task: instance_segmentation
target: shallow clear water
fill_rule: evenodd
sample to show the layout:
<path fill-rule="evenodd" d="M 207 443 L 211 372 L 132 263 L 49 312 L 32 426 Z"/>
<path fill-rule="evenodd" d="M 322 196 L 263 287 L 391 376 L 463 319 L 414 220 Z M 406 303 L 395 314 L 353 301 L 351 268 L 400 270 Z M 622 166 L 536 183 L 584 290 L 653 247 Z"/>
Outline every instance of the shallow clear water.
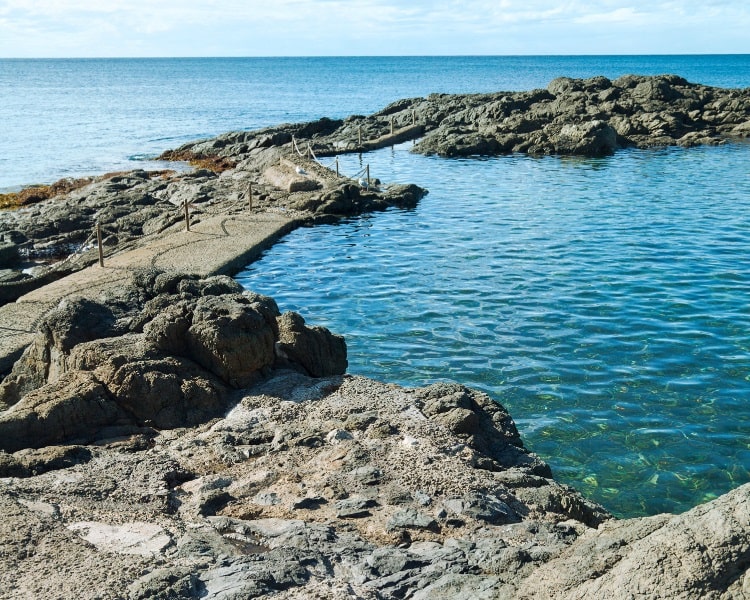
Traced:
<path fill-rule="evenodd" d="M 297 231 L 252 270 L 249 284 L 277 297 L 282 305 L 348 336 L 352 371 L 415 386 L 446 378 L 484 389 L 511 409 L 530 446 L 548 459 L 557 473 L 622 515 L 683 509 L 748 480 L 748 326 L 748 148 L 740 147 L 624 153 L 602 160 L 506 158 L 450 161 L 414 156 L 403 147 L 367 156 L 375 175 L 387 181 L 416 182 L 432 190 L 415 211 L 392 211 L 333 226 Z M 398 98 L 448 93 L 524 90 L 546 86 L 552 78 L 676 73 L 694 82 L 725 87 L 750 87 L 750 55 L 702 56 L 389 57 L 0 60 L 0 192 L 34 183 L 154 165 L 144 160 L 185 142 L 229 131 L 375 111 Z M 359 170 L 358 157 L 345 157 L 341 167 L 350 174 Z"/>
<path fill-rule="evenodd" d="M 750 145 L 652 151 L 625 151 L 604 159 L 576 159 L 513 157 L 450 160 L 412 155 L 407 144 L 362 157 L 384 182 L 416 182 L 431 191 L 415 210 L 393 210 L 333 225 L 296 230 L 237 278 L 244 286 L 276 298 L 282 310 L 292 310 L 347 337 L 351 372 L 411 386 L 451 379 L 486 391 L 510 410 L 528 446 L 549 461 L 556 475 L 621 516 L 684 510 L 750 480 L 750 257 Z M 341 157 L 345 173 L 359 170 L 360 156 Z"/>

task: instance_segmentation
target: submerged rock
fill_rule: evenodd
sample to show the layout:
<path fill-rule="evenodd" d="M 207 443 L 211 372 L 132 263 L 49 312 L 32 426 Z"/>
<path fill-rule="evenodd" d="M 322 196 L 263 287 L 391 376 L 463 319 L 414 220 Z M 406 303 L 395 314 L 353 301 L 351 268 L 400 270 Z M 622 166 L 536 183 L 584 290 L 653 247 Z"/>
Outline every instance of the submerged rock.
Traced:
<path fill-rule="evenodd" d="M 448 382 L 413 390 L 342 374 L 346 365 L 344 341 L 321 328 L 309 328 L 298 314 L 281 314 L 271 298 L 240 292 L 228 278 L 200 279 L 168 272 L 140 271 L 118 297 L 82 302 L 70 298 L 44 321 L 36 339 L 0 388 L 9 407 L 0 414 L 0 540 L 0 589 L 14 590 L 14 597 L 114 598 L 450 598 L 731 597 L 743 594 L 750 542 L 749 485 L 683 515 L 618 521 L 570 488 L 555 483 L 548 465 L 526 449 L 509 413 L 485 394 Z"/>
<path fill-rule="evenodd" d="M 87 298 L 70 296 L 33 325 L 38 332 L 0 385 L 0 591 L 13 598 L 139 599 L 154 598 L 451 598 L 743 598 L 750 588 L 750 484 L 685 513 L 619 521 L 569 487 L 556 483 L 549 465 L 525 448 L 509 412 L 482 392 L 445 382 L 414 390 L 348 375 L 345 340 L 291 312 L 282 314 L 273 299 L 245 291 L 227 276 L 201 277 L 147 268 L 133 273 L 132 285 Z M 176 224 L 187 201 L 197 220 L 219 202 L 233 216 L 261 208 L 300 211 L 308 222 L 392 206 L 413 206 L 425 192 L 414 185 L 369 190 L 305 163 L 304 172 L 317 182 L 315 191 L 293 192 L 260 183 L 262 172 L 288 159 L 293 135 L 319 154 L 379 146 L 425 134 L 416 150 L 447 155 L 514 152 L 604 155 L 628 145 L 715 143 L 750 130 L 747 92 L 695 86 L 676 76 L 626 78 L 556 79 L 543 91 L 474 95 L 439 95 L 396 102 L 375 115 L 227 134 L 181 149 L 212 164 L 236 165 L 220 175 L 202 169 L 169 181 L 137 173 L 110 178 L 0 220 L 0 233 L 26 251 L 81 242 L 89 236 L 95 216 L 113 224 L 107 234 L 117 248 Z"/>

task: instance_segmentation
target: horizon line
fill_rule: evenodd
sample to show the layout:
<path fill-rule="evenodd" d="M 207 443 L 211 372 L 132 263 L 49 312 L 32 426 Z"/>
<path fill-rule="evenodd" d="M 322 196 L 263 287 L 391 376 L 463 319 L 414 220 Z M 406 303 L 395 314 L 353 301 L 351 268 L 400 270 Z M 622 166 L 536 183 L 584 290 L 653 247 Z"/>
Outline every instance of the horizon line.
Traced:
<path fill-rule="evenodd" d="M 625 57 L 679 57 L 712 56 L 716 57 L 725 56 L 750 56 L 750 52 L 736 53 L 696 52 L 694 53 L 574 53 L 552 54 L 381 54 L 363 54 L 341 55 L 330 54 L 308 55 L 169 55 L 127 56 L 3 56 L 0 60 L 152 60 L 175 59 L 295 59 L 320 58 L 340 59 L 363 58 L 553 58 Z"/>

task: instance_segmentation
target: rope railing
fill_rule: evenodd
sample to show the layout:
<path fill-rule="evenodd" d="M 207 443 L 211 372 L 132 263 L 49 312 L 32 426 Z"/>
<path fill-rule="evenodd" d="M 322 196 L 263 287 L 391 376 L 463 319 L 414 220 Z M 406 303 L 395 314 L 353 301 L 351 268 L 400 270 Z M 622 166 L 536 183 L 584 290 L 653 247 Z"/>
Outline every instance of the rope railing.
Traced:
<path fill-rule="evenodd" d="M 98 261 L 100 266 L 104 267 L 104 259 L 124 249 L 140 237 L 147 237 L 146 233 L 139 236 L 131 237 L 123 242 L 119 241 L 122 234 L 119 232 L 109 231 L 98 221 L 89 235 L 84 241 L 77 245 L 75 251 L 70 254 L 60 261 L 49 266 L 49 272 L 60 271 L 79 260 L 96 248 L 98 252 Z M 369 189 L 372 185 L 370 170 L 370 164 L 366 165 L 353 175 L 349 176 L 340 172 L 338 155 L 326 164 L 322 163 L 309 142 L 305 153 L 302 151 L 296 138 L 292 136 L 291 144 L 293 153 L 304 159 L 311 161 L 328 172 L 335 174 L 336 178 L 352 180 L 365 189 Z M 249 181 L 247 191 L 238 193 L 237 199 L 229 205 L 223 204 L 219 210 L 209 210 L 202 205 L 199 209 L 200 214 L 215 215 L 228 214 L 242 204 L 248 203 L 250 209 L 253 208 L 253 185 Z M 183 213 L 186 231 L 190 231 L 190 222 L 191 208 L 195 203 L 186 199 L 181 201 L 171 201 L 176 210 Z M 108 247 L 105 253 L 105 244 L 114 237 L 119 240 L 112 246 Z M 416 121 L 412 114 L 412 124 Z M 361 125 L 358 133 L 361 138 Z M 283 155 L 279 159 L 283 163 Z"/>
<path fill-rule="evenodd" d="M 298 154 L 300 156 L 304 158 L 305 156 L 301 151 L 294 136 L 292 136 L 292 150 Z"/>
<path fill-rule="evenodd" d="M 322 166 L 323 166 L 314 152 L 311 145 L 308 142 L 308 152 L 311 159 L 315 162 Z"/>
<path fill-rule="evenodd" d="M 106 256 L 111 256 L 133 242 L 134 238 L 119 242 L 105 250 L 105 243 L 113 237 L 118 239 L 121 233 L 107 230 L 101 223 L 97 222 L 88 237 L 78 245 L 75 251 L 60 261 L 50 266 L 50 272 L 62 270 L 67 266 L 80 259 L 96 247 L 98 251 L 98 258 L 100 266 L 104 266 L 104 260 Z M 292 136 L 292 152 L 303 158 L 312 162 L 339 178 L 348 179 L 354 181 L 363 188 L 368 189 L 372 184 L 369 163 L 353 175 L 349 176 L 340 172 L 338 155 L 326 164 L 322 163 L 309 142 L 307 146 L 307 152 L 302 151 L 296 138 Z M 220 210 L 214 211 L 208 210 L 205 206 L 199 209 L 202 214 L 214 215 L 227 214 L 241 204 L 247 203 L 252 210 L 253 204 L 253 194 L 252 183 L 248 183 L 248 190 L 244 193 L 240 192 L 237 199 L 228 206 L 222 206 Z M 172 201 L 174 209 L 183 213 L 186 231 L 190 232 L 191 208 L 195 203 L 186 199 L 181 201 Z"/>
<path fill-rule="evenodd" d="M 339 165 L 339 159 L 337 155 L 329 164 L 322 163 L 315 153 L 310 142 L 307 146 L 307 154 L 301 151 L 296 139 L 292 134 L 292 152 L 297 154 L 302 158 L 309 160 L 328 171 L 335 172 L 336 178 L 341 178 L 350 179 L 358 182 L 361 187 L 369 188 L 371 185 L 371 179 L 369 169 L 369 164 L 362 168 L 359 172 L 352 176 L 348 176 L 340 172 Z"/>
<path fill-rule="evenodd" d="M 76 245 L 74 251 L 63 259 L 49 266 L 48 273 L 64 270 L 68 266 L 81 259 L 95 249 L 98 251 L 98 263 L 103 268 L 105 259 L 131 246 L 138 238 L 145 237 L 152 234 L 144 234 L 133 236 L 126 232 L 114 231 L 97 220 L 88 236 L 83 242 Z M 372 184 L 369 164 L 364 166 L 357 172 L 351 176 L 340 173 L 338 156 L 326 164 L 322 164 L 309 143 L 307 155 L 301 151 L 296 139 L 292 137 L 292 150 L 301 157 L 309 160 L 339 178 L 352 180 L 358 183 L 363 188 L 368 189 Z M 223 204 L 219 210 L 209 210 L 202 206 L 198 209 L 201 214 L 216 215 L 227 214 L 236 209 L 238 205 L 247 203 L 253 209 L 253 187 L 250 181 L 246 192 L 240 191 L 236 200 L 229 205 Z M 196 204 L 188 199 L 178 201 L 174 200 L 170 201 L 175 210 L 181 213 L 185 223 L 185 231 L 191 232 L 191 208 Z M 112 245 L 106 246 L 113 238 L 117 241 Z M 125 241 L 121 239 L 123 234 L 127 237 Z"/>

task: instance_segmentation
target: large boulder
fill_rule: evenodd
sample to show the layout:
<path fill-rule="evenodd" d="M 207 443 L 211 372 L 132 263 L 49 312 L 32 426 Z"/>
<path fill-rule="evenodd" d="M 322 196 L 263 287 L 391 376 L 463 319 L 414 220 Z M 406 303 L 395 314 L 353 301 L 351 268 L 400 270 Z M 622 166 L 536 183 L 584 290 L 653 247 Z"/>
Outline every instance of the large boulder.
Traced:
<path fill-rule="evenodd" d="M 131 334 L 123 336 L 94 341 L 77 346 L 71 354 L 69 364 L 73 370 L 92 371 L 118 405 L 129 415 L 130 422 L 164 429 L 197 424 L 218 415 L 227 408 L 228 389 L 216 376 L 187 358 L 169 355 L 152 346 L 144 334 Z"/>
<path fill-rule="evenodd" d="M 35 448 L 57 443 L 64 440 L 82 439 L 91 440 L 99 429 L 117 423 L 124 415 L 107 390 L 91 373 L 75 371 L 64 375 L 57 380 L 25 395 L 22 400 L 0 415 L 0 448 L 9 452 L 31 447 Z"/>
<path fill-rule="evenodd" d="M 94 438 L 99 430 L 116 424 L 135 427 L 177 428 L 205 422 L 226 411 L 231 388 L 244 388 L 270 374 L 275 365 L 290 366 L 316 377 L 345 373 L 347 364 L 345 341 L 322 327 L 307 327 L 301 317 L 292 312 L 282 316 L 273 299 L 249 292 L 239 292 L 240 286 L 227 277 L 214 277 L 202 280 L 179 273 L 137 272 L 134 288 L 99 302 L 81 298 L 66 300 L 44 320 L 38 334 L 0 386 L 0 409 L 6 409 L 0 422 L 0 449 L 9 450 Z"/>
<path fill-rule="evenodd" d="M 602 156 L 613 154 L 617 147 L 617 132 L 606 122 L 596 120 L 582 123 L 563 125 L 555 135 L 548 130 L 557 153 L 563 155 Z"/>
<path fill-rule="evenodd" d="M 590 530 L 560 555 L 539 568 L 521 586 L 516 598 L 523 599 L 542 598 L 571 600 L 589 598 L 645 598 L 671 600 L 677 598 L 746 598 L 750 587 L 750 483 L 708 503 L 680 515 L 659 515 L 654 517 L 621 521 L 610 520 L 596 530 Z"/>
<path fill-rule="evenodd" d="M 346 355 L 346 344 L 343 337 L 333 334 L 326 328 L 316 326 L 312 327 L 307 326 L 303 318 L 298 313 L 286 312 L 278 318 L 279 337 L 278 350 L 283 356 L 295 363 L 301 365 L 308 374 L 314 377 L 322 377 L 343 374 L 348 366 Z"/>
<path fill-rule="evenodd" d="M 14 405 L 27 393 L 47 383 L 52 383 L 68 370 L 66 360 L 71 350 L 77 345 L 81 343 L 118 334 L 125 331 L 112 308 L 102 303 L 79 297 L 73 297 L 62 301 L 41 323 L 33 340 L 13 367 L 12 371 L 0 384 L 0 408 Z"/>
<path fill-rule="evenodd" d="M 147 339 L 156 347 L 166 352 L 189 358 L 234 387 L 243 387 L 254 381 L 263 370 L 272 366 L 275 360 L 274 346 L 278 333 L 275 319 L 280 314 L 275 303 L 272 299 L 253 293 L 205 294 L 207 287 L 201 287 L 201 297 L 185 297 L 185 292 L 199 285 L 192 282 L 188 284 L 179 283 L 184 293 L 178 297 L 162 295 L 150 301 L 145 312 L 149 314 L 143 328 Z"/>
<path fill-rule="evenodd" d="M 272 366 L 274 361 L 275 323 L 270 314 L 256 309 L 250 299 L 243 295 L 200 298 L 194 307 L 192 323 L 186 333 L 187 345 L 190 357 L 206 369 L 217 375 L 228 384 L 237 387 L 243 387 L 252 382 L 263 369 Z"/>

